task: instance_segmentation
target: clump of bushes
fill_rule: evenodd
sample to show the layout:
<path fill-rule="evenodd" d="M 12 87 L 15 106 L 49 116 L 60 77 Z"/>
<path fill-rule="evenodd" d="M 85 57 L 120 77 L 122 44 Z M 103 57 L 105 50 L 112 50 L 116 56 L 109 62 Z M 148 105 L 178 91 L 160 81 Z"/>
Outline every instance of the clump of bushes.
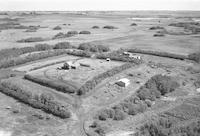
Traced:
<path fill-rule="evenodd" d="M 200 63 L 200 52 L 196 52 L 196 53 L 189 54 L 189 56 L 188 56 L 190 60 L 193 60 L 197 62 L 198 63 Z"/>
<path fill-rule="evenodd" d="M 99 29 L 101 27 L 97 26 L 93 26 L 92 29 Z"/>
<path fill-rule="evenodd" d="M 80 31 L 79 34 L 91 34 L 91 32 L 89 31 Z"/>
<path fill-rule="evenodd" d="M 52 39 L 56 39 L 65 38 L 71 37 L 76 35 L 79 33 L 76 31 L 67 31 L 69 32 L 65 33 L 60 32 L 53 37 Z"/>
<path fill-rule="evenodd" d="M 168 25 L 170 26 L 179 27 L 183 27 L 185 30 L 190 31 L 193 33 L 191 34 L 196 34 L 200 33 L 200 23 L 198 22 L 180 22 L 176 23 L 172 23 Z"/>
<path fill-rule="evenodd" d="M 161 33 L 157 33 L 152 36 L 156 37 L 164 37 L 165 35 Z"/>
<path fill-rule="evenodd" d="M 132 67 L 133 65 L 134 67 L 134 64 L 128 63 L 122 65 L 121 66 L 115 67 L 109 70 L 94 77 L 90 80 L 87 81 L 77 92 L 78 95 L 84 95 L 88 92 L 96 87 L 96 85 L 97 85 L 103 81 L 105 79 L 109 77 L 113 76 L 118 73 L 122 72 L 122 71 Z"/>
<path fill-rule="evenodd" d="M 87 51 L 96 52 L 108 52 L 110 50 L 109 47 L 107 47 L 103 45 L 95 45 L 91 43 L 83 43 L 79 45 L 78 49 Z"/>
<path fill-rule="evenodd" d="M 40 37 L 29 37 L 31 38 L 22 39 L 17 41 L 17 42 L 22 43 L 36 42 L 40 42 L 45 41 L 45 39 Z"/>
<path fill-rule="evenodd" d="M 57 26 L 52 29 L 54 30 L 59 30 L 63 29 L 59 26 Z"/>
<path fill-rule="evenodd" d="M 161 117 L 157 118 L 159 119 L 153 119 L 150 121 L 146 123 L 140 127 L 138 132 L 134 135 L 139 136 L 173 136 L 195 136 L 199 135 L 200 124 L 200 120 L 198 119 L 190 123 L 186 123 L 180 126 L 176 127 L 175 126 L 176 124 L 171 120 L 167 118 Z"/>
<path fill-rule="evenodd" d="M 42 85 L 55 89 L 58 91 L 65 93 L 75 93 L 78 88 L 76 85 L 73 85 L 73 87 L 71 83 L 68 83 L 70 84 L 59 82 L 61 81 L 54 81 L 44 78 L 40 78 L 30 75 L 27 74 L 23 77 L 26 79 L 39 84 Z"/>
<path fill-rule="evenodd" d="M 158 26 L 152 26 L 154 27 L 150 27 L 149 30 L 155 30 L 162 29 L 166 29 L 164 27 Z"/>
<path fill-rule="evenodd" d="M 137 26 L 137 24 L 135 23 L 133 23 L 129 26 Z"/>
<path fill-rule="evenodd" d="M 12 78 L 1 81 L 0 87 L 0 91 L 19 100 L 36 108 L 41 109 L 47 112 L 60 117 L 63 118 L 69 118 L 71 115 L 70 111 L 68 109 L 69 106 L 68 105 L 64 105 L 58 101 L 47 91 L 45 91 L 46 88 L 42 90 L 40 89 L 41 87 L 34 88 L 34 89 L 27 85 L 33 85 L 33 83 L 26 81 L 22 79 L 16 78 Z M 34 87 L 36 87 L 35 84 Z"/>
<path fill-rule="evenodd" d="M 102 27 L 105 29 L 119 29 L 117 27 L 109 25 Z"/>
<path fill-rule="evenodd" d="M 78 34 L 78 32 L 76 31 L 68 31 L 67 33 L 68 35 L 72 35 L 73 36 Z"/>
<path fill-rule="evenodd" d="M 66 34 L 65 34 L 61 32 L 59 32 L 59 33 L 55 35 L 52 39 L 55 39 L 66 38 Z"/>
<path fill-rule="evenodd" d="M 52 48 L 52 46 L 48 44 L 37 44 L 34 46 L 36 51 L 40 51 L 51 50 Z"/>
<path fill-rule="evenodd" d="M 72 49 L 77 47 L 73 46 L 68 42 L 60 42 L 56 44 L 55 45 L 53 49 Z"/>

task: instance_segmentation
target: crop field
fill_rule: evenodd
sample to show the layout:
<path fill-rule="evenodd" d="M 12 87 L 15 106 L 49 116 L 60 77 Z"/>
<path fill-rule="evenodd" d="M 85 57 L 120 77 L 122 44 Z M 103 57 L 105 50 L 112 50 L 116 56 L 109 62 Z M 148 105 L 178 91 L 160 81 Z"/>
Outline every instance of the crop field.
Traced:
<path fill-rule="evenodd" d="M 200 113 L 200 39 L 200 23 L 199 18 L 200 12 L 166 11 L 159 12 L 147 11 L 119 11 L 105 12 L 101 11 L 73 12 L 42 12 L 30 12 L 10 12 L 0 15 L 0 127 L 0 134 L 7 134 L 10 136 L 177 136 L 199 136 Z"/>

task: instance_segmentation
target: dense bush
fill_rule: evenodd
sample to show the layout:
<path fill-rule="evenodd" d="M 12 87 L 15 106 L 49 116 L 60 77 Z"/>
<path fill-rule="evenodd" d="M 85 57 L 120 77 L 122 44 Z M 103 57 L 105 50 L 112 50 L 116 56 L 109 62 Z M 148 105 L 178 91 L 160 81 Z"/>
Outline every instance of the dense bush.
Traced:
<path fill-rule="evenodd" d="M 198 53 L 193 53 L 189 55 L 189 59 L 192 60 L 197 61 L 195 62 L 200 63 L 200 52 L 196 52 Z"/>
<path fill-rule="evenodd" d="M 80 31 L 79 34 L 91 34 L 91 32 L 89 31 Z"/>
<path fill-rule="evenodd" d="M 61 32 L 60 32 L 54 36 L 53 37 L 52 39 L 55 39 L 66 38 L 66 34 L 65 34 Z"/>
<path fill-rule="evenodd" d="M 40 42 L 45 41 L 45 39 L 40 37 L 32 37 L 24 39 L 23 39 L 16 41 L 21 43 L 25 43 L 28 42 L 26 43 L 33 42 Z"/>
<path fill-rule="evenodd" d="M 194 84 L 196 88 L 200 88 L 200 76 L 198 76 L 196 82 L 195 80 Z"/>
<path fill-rule="evenodd" d="M 185 60 L 183 59 L 188 59 L 188 57 L 189 56 L 176 54 L 164 52 L 154 51 L 147 50 L 137 49 L 128 49 L 128 52 L 135 53 L 147 54 L 152 55 L 164 57 L 167 57 L 176 59 Z"/>
<path fill-rule="evenodd" d="M 70 35 L 77 35 L 79 33 L 76 31 L 68 31 L 67 34 Z"/>
<path fill-rule="evenodd" d="M 122 72 L 122 71 L 132 67 L 133 65 L 134 67 L 134 65 L 130 63 L 125 63 L 127 64 L 124 64 L 120 66 L 115 67 L 111 69 L 96 76 L 95 76 L 91 79 L 86 82 L 77 92 L 78 95 L 84 95 L 88 92 L 96 87 L 96 85 L 97 85 L 103 81 L 105 79 L 109 77 L 113 76 L 118 73 Z"/>
<path fill-rule="evenodd" d="M 103 45 L 97 45 L 90 43 L 83 43 L 79 45 L 78 49 L 89 51 L 94 52 L 108 52 L 110 50 L 109 47 L 107 47 Z"/>
<path fill-rule="evenodd" d="M 99 29 L 101 27 L 97 26 L 93 26 L 92 29 Z"/>
<path fill-rule="evenodd" d="M 53 81 L 49 79 L 44 78 L 36 77 L 26 74 L 24 77 L 26 79 L 39 84 L 42 85 L 55 89 L 58 91 L 65 93 L 75 93 L 75 92 L 78 88 L 78 87 L 74 85 L 72 87 L 72 85 L 70 82 L 69 84 L 60 82 L 61 81 Z"/>
<path fill-rule="evenodd" d="M 22 79 L 17 79 L 9 80 L 11 79 L 8 79 L 1 81 L 0 87 L 0 91 L 19 100 L 32 106 L 33 107 L 41 109 L 45 111 L 53 114 L 62 118 L 69 118 L 71 115 L 67 105 L 63 105 L 56 100 L 51 94 L 46 92 L 43 90 L 33 90 L 33 88 L 27 87 L 26 86 L 27 84 L 31 84 L 27 82 L 29 81 L 22 81 Z M 13 81 L 14 80 L 16 81 Z M 19 82 L 21 83 L 18 83 Z"/>
<path fill-rule="evenodd" d="M 129 26 L 137 26 L 137 24 L 135 23 L 133 23 Z"/>
<path fill-rule="evenodd" d="M 149 30 L 155 30 L 162 29 L 166 29 L 164 27 L 158 26 L 152 26 L 154 27 L 150 27 Z"/>
<path fill-rule="evenodd" d="M 56 44 L 55 43 L 54 49 L 72 49 L 77 47 L 73 46 L 68 42 L 60 42 Z"/>
<path fill-rule="evenodd" d="M 200 121 L 198 120 L 196 120 L 190 123 L 186 123 L 177 127 L 174 127 L 174 123 L 173 121 L 166 118 L 163 118 L 159 117 L 159 118 L 155 120 L 155 119 L 148 122 L 143 125 L 139 128 L 139 132 L 136 133 L 135 136 L 198 136 L 200 132 L 199 133 L 200 127 Z"/>
<path fill-rule="evenodd" d="M 117 27 L 108 25 L 103 27 L 105 29 L 119 29 Z"/>
<path fill-rule="evenodd" d="M 52 46 L 48 44 L 37 44 L 34 46 L 36 51 L 43 51 L 52 49 Z"/>
<path fill-rule="evenodd" d="M 63 29 L 59 26 L 57 26 L 52 29 L 54 30 L 59 30 Z"/>
<path fill-rule="evenodd" d="M 165 35 L 161 33 L 157 33 L 152 36 L 156 37 L 164 37 Z"/>
<path fill-rule="evenodd" d="M 56 39 L 65 38 L 71 37 L 76 35 L 79 33 L 76 31 L 67 31 L 69 32 L 65 33 L 60 32 L 53 37 L 52 39 Z"/>

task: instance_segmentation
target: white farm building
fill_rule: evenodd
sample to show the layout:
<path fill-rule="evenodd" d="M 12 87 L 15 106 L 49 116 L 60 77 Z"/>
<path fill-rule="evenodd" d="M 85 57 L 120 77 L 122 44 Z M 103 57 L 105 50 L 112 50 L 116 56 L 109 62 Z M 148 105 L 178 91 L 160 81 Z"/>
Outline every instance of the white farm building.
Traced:
<path fill-rule="evenodd" d="M 119 80 L 115 83 L 118 85 L 122 87 L 126 87 L 130 84 L 130 80 L 126 78 L 123 78 Z"/>

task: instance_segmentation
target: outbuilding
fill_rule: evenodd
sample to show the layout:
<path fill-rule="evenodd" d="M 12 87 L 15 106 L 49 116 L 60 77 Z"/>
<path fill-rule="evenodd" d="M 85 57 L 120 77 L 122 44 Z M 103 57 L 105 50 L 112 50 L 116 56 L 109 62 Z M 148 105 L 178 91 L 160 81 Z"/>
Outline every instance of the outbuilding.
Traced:
<path fill-rule="evenodd" d="M 126 87 L 130 84 L 130 80 L 126 78 L 123 78 L 119 80 L 116 82 L 117 85 L 122 87 Z"/>
<path fill-rule="evenodd" d="M 106 58 L 106 61 L 110 61 L 111 59 L 110 58 Z"/>
<path fill-rule="evenodd" d="M 200 93 L 200 88 L 198 88 L 196 89 L 197 93 Z"/>

